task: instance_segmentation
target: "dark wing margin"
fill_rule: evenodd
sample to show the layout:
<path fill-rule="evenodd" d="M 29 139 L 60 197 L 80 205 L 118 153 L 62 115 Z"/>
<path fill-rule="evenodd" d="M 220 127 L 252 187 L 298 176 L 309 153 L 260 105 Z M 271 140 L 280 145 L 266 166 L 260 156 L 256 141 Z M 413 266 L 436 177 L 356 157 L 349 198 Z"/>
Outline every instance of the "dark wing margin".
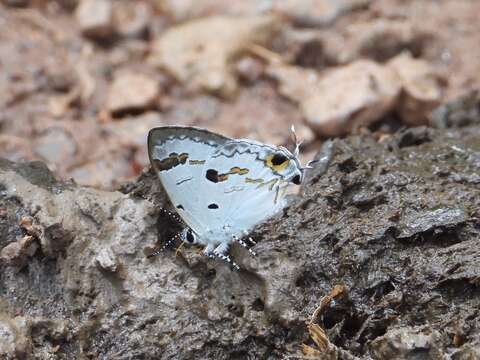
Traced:
<path fill-rule="evenodd" d="M 195 138 L 204 143 L 222 145 L 226 142 L 232 140 L 232 139 L 222 135 L 214 133 L 202 128 L 183 126 L 165 126 L 153 128 L 149 131 L 147 143 L 149 159 L 151 164 L 153 164 L 152 158 L 154 147 L 160 145 L 168 139 L 171 138 L 177 138 L 181 139 L 188 138 L 194 139 Z"/>
<path fill-rule="evenodd" d="M 193 127 L 171 126 L 152 128 L 148 135 L 148 152 L 151 165 L 158 177 L 170 201 L 186 224 L 199 236 L 204 229 L 206 221 L 203 217 L 207 205 L 203 208 L 203 204 L 200 200 L 206 191 L 202 191 L 206 181 L 204 177 L 204 165 L 216 149 L 232 139 L 213 133 L 207 130 Z"/>

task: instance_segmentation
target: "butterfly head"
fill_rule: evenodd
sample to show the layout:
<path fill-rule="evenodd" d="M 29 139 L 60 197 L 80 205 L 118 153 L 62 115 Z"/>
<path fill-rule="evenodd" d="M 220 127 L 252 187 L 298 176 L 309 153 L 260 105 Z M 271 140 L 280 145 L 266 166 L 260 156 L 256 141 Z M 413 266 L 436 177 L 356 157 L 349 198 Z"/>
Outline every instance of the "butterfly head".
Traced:
<path fill-rule="evenodd" d="M 299 157 L 300 147 L 303 141 L 299 141 L 298 142 L 294 127 L 292 124 L 292 133 L 295 146 L 293 153 L 284 147 L 278 147 L 276 151 L 268 156 L 267 157 L 266 165 L 276 172 L 283 176 L 285 180 L 294 184 L 299 185 L 303 182 L 305 171 L 313 168 L 312 166 L 315 161 L 310 161 L 304 167 L 300 162 Z"/>
<path fill-rule="evenodd" d="M 274 151 L 267 155 L 265 162 L 266 166 L 270 167 L 274 172 L 282 176 L 285 181 L 293 183 L 297 185 L 301 184 L 303 177 L 303 173 L 304 171 L 297 157 L 293 154 L 287 149 L 283 147 L 279 147 Z"/>

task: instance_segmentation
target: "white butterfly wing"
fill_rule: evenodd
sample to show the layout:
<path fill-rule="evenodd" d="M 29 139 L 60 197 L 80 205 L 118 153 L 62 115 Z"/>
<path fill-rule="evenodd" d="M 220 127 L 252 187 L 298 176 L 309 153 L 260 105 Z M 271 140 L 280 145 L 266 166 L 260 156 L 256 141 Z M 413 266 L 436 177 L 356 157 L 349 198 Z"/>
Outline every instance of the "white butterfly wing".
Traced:
<path fill-rule="evenodd" d="M 220 135 L 212 133 L 206 130 L 188 127 L 168 126 L 151 129 L 148 136 L 148 150 L 150 161 L 174 207 L 185 222 L 194 232 L 201 236 L 204 229 L 208 227 L 208 217 L 200 215 L 205 211 L 201 207 L 206 200 L 204 195 L 206 180 L 204 174 L 204 165 L 211 157 L 215 150 L 230 139 Z"/>
<path fill-rule="evenodd" d="M 201 215 L 209 218 L 208 222 L 213 226 L 220 228 L 226 227 L 225 236 L 234 236 L 242 237 L 244 231 L 249 230 L 259 223 L 270 217 L 284 207 L 284 196 L 285 190 L 288 185 L 281 176 L 265 165 L 265 160 L 268 155 L 275 152 L 276 148 L 267 145 L 245 140 L 230 140 L 220 147 L 218 147 L 204 166 L 205 178 L 207 182 L 206 186 L 208 197 L 208 204 Z"/>
<path fill-rule="evenodd" d="M 233 236 L 242 237 L 244 232 L 273 215 L 284 206 L 284 193 L 288 184 L 282 176 L 266 165 L 266 158 L 276 152 L 278 148 L 248 140 L 235 140 L 201 129 L 185 127 L 163 127 L 150 130 L 148 144 L 150 160 L 160 179 L 171 201 L 184 221 L 199 237 L 202 243 L 218 243 L 231 241 Z"/>

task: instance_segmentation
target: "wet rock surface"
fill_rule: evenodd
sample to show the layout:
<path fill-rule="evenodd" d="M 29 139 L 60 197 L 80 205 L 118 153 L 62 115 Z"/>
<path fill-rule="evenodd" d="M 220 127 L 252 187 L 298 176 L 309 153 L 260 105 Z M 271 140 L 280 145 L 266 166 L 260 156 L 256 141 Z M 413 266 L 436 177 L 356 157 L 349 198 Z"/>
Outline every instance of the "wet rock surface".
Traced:
<path fill-rule="evenodd" d="M 327 169 L 323 165 L 310 173 L 299 194 L 279 216 L 260 226 L 254 231 L 256 258 L 252 258 L 242 249 L 232 250 L 243 270 L 238 272 L 205 258 L 195 248 L 185 247 L 147 260 L 145 251 L 159 246 L 173 227 L 161 214 L 160 207 L 165 205 L 165 197 L 153 173 L 145 172 L 136 182 L 124 185 L 121 192 L 108 192 L 57 181 L 42 163 L 14 163 L 2 160 L 0 167 L 0 354 L 7 358 L 69 359 L 78 358 L 154 359 L 159 358 L 209 359 L 282 358 L 300 355 L 301 343 L 313 345 L 305 323 L 319 305 L 321 299 L 337 285 L 344 286 L 343 293 L 327 306 L 317 319 L 335 350 L 327 358 L 433 358 L 449 356 L 455 359 L 477 358 L 479 354 L 480 334 L 480 189 L 477 183 L 465 180 L 478 174 L 480 166 L 480 126 L 449 129 L 409 129 L 409 136 L 402 131 L 379 143 L 370 135 L 355 136 L 333 142 L 332 158 Z"/>

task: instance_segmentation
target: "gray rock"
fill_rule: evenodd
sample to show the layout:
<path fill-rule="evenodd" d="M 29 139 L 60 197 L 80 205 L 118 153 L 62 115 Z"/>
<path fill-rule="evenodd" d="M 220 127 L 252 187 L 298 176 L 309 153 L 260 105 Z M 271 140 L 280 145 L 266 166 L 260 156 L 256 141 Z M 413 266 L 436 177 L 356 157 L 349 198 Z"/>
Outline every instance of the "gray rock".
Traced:
<path fill-rule="evenodd" d="M 31 344 L 26 331 L 25 330 L 25 320 L 20 318 L 10 318 L 0 313 L 0 356 L 5 359 L 23 359 L 27 357 L 31 350 Z"/>
<path fill-rule="evenodd" d="M 62 128 L 50 128 L 41 135 L 35 140 L 34 150 L 36 154 L 40 155 L 43 159 L 51 165 L 58 163 L 66 163 L 71 158 L 75 156 L 75 152 L 77 151 L 74 139 Z"/>
<path fill-rule="evenodd" d="M 477 123 L 480 119 L 480 90 L 476 89 L 460 97 L 440 106 L 433 111 L 431 115 L 431 122 L 433 126 L 438 128 L 459 127 L 471 125 Z"/>
<path fill-rule="evenodd" d="M 138 2 L 140 3 L 118 2 L 114 2 L 114 20 L 116 31 L 121 35 L 125 37 L 136 38 L 143 38 L 147 35 L 149 22 L 151 21 L 152 13 L 151 9 L 148 3 Z"/>
<path fill-rule="evenodd" d="M 403 223 L 403 228 L 397 238 L 408 238 L 414 235 L 419 235 L 436 229 L 454 227 L 464 223 L 467 219 L 465 212 L 461 209 L 457 208 L 441 208 L 435 210 L 427 211 L 422 213 L 417 211 L 412 214 L 412 216 L 408 216 Z"/>
<path fill-rule="evenodd" d="M 443 340 L 445 346 L 448 342 L 448 339 L 442 338 L 440 331 L 427 328 L 410 328 L 407 327 L 399 329 L 393 329 L 383 336 L 373 341 L 371 347 L 375 359 L 409 359 L 414 357 L 437 358 L 442 355 L 438 351 L 438 344 L 434 344 Z"/>
<path fill-rule="evenodd" d="M 369 125 L 379 120 L 395 107 L 401 89 L 397 75 L 392 69 L 369 60 L 359 60 L 344 66 L 340 66 L 322 74 L 313 70 L 281 64 L 271 64 L 268 69 L 268 73 L 279 82 L 279 91 L 285 96 L 297 103 L 308 125 L 318 134 L 322 136 L 340 136 L 351 132 L 360 127 Z"/>
<path fill-rule="evenodd" d="M 160 68 L 165 69 L 175 77 L 180 82 L 197 89 L 201 89 L 227 97 L 235 94 L 238 86 L 236 77 L 234 73 L 234 60 L 253 45 L 267 45 L 279 31 L 279 23 L 277 18 L 270 16 L 211 16 L 174 26 L 157 38 L 152 45 L 149 61 Z"/>
<path fill-rule="evenodd" d="M 171 221 L 161 216 L 160 208 L 167 200 L 153 172 L 146 172 L 134 183 L 122 188 L 123 193 L 102 191 L 57 181 L 44 166 L 0 161 L 0 252 L 27 237 L 38 247 L 35 252 L 24 252 L 22 264 L 0 259 L 0 346 L 6 357 L 75 359 L 80 357 L 129 359 L 134 358 L 156 359 L 279 358 L 298 356 L 302 342 L 312 345 L 305 324 L 326 294 L 337 284 L 345 286 L 345 294 L 326 306 L 317 320 L 340 358 L 411 358 L 415 353 L 433 357 L 445 354 L 457 359 L 468 358 L 480 344 L 480 329 L 478 283 L 480 189 L 467 183 L 459 183 L 438 173 L 469 171 L 480 127 L 465 129 L 431 130 L 430 141 L 401 148 L 379 143 L 371 136 L 357 136 L 335 141 L 335 147 L 327 146 L 332 158 L 330 165 L 312 170 L 298 195 L 280 215 L 259 226 L 252 235 L 258 243 L 254 250 L 260 255 L 253 259 L 242 248 L 233 248 L 234 255 L 243 270 L 234 272 L 223 264 L 203 257 L 195 248 L 186 247 L 148 259 L 144 254 L 160 245 L 174 229 Z"/>

